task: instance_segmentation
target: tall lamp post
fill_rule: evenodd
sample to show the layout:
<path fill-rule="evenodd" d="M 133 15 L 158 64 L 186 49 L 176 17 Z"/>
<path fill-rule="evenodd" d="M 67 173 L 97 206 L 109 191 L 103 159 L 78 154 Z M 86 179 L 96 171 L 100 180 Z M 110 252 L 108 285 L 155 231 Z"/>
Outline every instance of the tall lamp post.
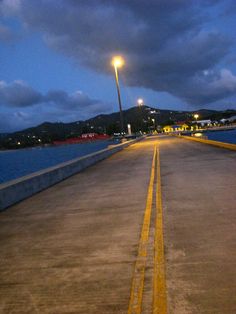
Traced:
<path fill-rule="evenodd" d="M 194 114 L 194 116 L 196 123 L 196 129 L 198 129 L 198 126 L 197 121 L 199 117 L 199 115 L 198 114 Z"/>
<path fill-rule="evenodd" d="M 153 124 L 153 128 L 155 132 L 155 119 L 152 119 Z"/>
<path fill-rule="evenodd" d="M 143 121 L 142 107 L 144 104 L 144 102 L 142 98 L 138 98 L 137 100 L 138 108 L 139 106 L 140 116 L 140 128 L 141 128 L 140 132 L 142 132 L 142 123 L 143 125 L 142 121 L 143 123 L 142 119 Z"/>
<path fill-rule="evenodd" d="M 199 116 L 198 114 L 194 114 L 194 117 L 196 121 L 198 121 L 196 120 L 200 117 Z"/>
<path fill-rule="evenodd" d="M 115 56 L 112 60 L 112 64 L 114 68 L 115 74 L 115 78 L 117 91 L 119 107 L 120 115 L 120 122 L 121 136 L 124 132 L 124 124 L 122 108 L 121 99 L 119 83 L 118 68 L 122 67 L 124 64 L 124 59 L 120 56 Z"/>
<path fill-rule="evenodd" d="M 137 103 L 139 107 L 143 106 L 144 102 L 142 98 L 139 98 L 137 101 Z"/>

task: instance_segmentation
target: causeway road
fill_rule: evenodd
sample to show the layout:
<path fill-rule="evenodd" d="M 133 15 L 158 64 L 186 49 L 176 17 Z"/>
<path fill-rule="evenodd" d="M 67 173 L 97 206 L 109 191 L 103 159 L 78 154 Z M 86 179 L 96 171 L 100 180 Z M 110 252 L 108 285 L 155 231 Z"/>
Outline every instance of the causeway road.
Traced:
<path fill-rule="evenodd" d="M 42 192 L 9 208 L 0 214 L 0 313 L 33 313 L 122 314 L 168 314 L 236 314 L 236 152 L 174 137 L 164 136 L 153 136 L 130 146 L 122 151 Z"/>

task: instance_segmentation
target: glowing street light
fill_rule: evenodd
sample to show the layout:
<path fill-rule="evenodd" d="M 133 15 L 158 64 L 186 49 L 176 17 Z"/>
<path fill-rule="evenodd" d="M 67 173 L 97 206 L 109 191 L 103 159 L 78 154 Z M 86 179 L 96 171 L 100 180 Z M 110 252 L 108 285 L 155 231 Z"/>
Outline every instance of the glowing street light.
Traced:
<path fill-rule="evenodd" d="M 142 98 L 139 98 L 137 101 L 139 107 L 143 106 L 144 104 L 144 102 Z"/>
<path fill-rule="evenodd" d="M 142 132 L 143 117 L 142 107 L 144 104 L 144 102 L 142 98 L 138 98 L 137 100 L 137 104 L 139 108 L 140 120 L 140 132 Z"/>
<path fill-rule="evenodd" d="M 151 120 L 153 123 L 153 129 L 155 132 L 155 119 L 152 118 Z"/>
<path fill-rule="evenodd" d="M 195 118 L 196 124 L 196 129 L 198 129 L 197 119 L 199 118 L 199 114 L 194 114 L 193 117 Z"/>
<path fill-rule="evenodd" d="M 122 108 L 120 92 L 119 82 L 118 69 L 119 68 L 121 68 L 124 64 L 124 59 L 120 56 L 116 56 L 112 59 L 111 63 L 114 68 L 115 73 L 115 77 L 117 90 L 118 100 L 119 104 L 120 116 L 121 136 L 124 132 L 124 124 Z"/>
<path fill-rule="evenodd" d="M 198 114 L 194 114 L 194 117 L 196 121 L 198 121 L 196 120 L 200 117 L 199 116 Z"/>
<path fill-rule="evenodd" d="M 117 68 L 122 67 L 124 64 L 124 59 L 120 56 L 116 56 L 114 57 L 113 57 L 112 61 L 112 65 Z"/>

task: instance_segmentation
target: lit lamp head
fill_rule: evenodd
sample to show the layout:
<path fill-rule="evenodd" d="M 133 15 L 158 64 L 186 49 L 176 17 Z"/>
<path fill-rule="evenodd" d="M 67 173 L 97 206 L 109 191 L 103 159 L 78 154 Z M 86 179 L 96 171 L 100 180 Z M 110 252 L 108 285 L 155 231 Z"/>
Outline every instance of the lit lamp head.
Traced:
<path fill-rule="evenodd" d="M 199 117 L 199 115 L 198 114 L 194 114 L 194 118 L 197 120 Z"/>
<path fill-rule="evenodd" d="M 143 105 L 143 99 L 139 98 L 137 101 L 138 105 L 141 106 Z"/>
<path fill-rule="evenodd" d="M 120 56 L 116 56 L 114 57 L 113 58 L 111 63 L 115 68 L 119 68 L 123 66 L 124 64 L 124 59 Z"/>

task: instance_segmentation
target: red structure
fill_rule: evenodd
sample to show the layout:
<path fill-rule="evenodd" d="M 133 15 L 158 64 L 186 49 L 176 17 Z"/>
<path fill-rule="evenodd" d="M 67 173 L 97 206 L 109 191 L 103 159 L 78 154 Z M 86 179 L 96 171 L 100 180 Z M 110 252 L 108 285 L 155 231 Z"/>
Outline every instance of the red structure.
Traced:
<path fill-rule="evenodd" d="M 101 140 L 109 139 L 110 137 L 109 135 L 105 134 L 90 133 L 86 133 L 84 134 L 83 134 L 79 137 L 70 138 L 65 140 L 61 140 L 55 141 L 53 143 L 54 145 L 58 145 L 73 144 L 84 143 L 92 141 Z"/>

